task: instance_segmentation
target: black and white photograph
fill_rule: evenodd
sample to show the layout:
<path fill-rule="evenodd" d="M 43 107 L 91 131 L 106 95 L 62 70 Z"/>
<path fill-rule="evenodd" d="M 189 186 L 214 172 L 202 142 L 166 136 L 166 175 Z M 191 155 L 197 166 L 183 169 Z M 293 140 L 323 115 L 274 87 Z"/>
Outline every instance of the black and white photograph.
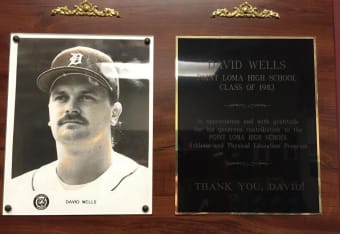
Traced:
<path fill-rule="evenodd" d="M 63 215 L 114 214 L 152 214 L 152 140 L 153 116 L 153 36 L 127 36 L 12 33 L 10 37 L 10 52 L 5 159 L 5 168 L 3 206 L 11 207 L 11 212 L 3 212 L 4 215 Z"/>

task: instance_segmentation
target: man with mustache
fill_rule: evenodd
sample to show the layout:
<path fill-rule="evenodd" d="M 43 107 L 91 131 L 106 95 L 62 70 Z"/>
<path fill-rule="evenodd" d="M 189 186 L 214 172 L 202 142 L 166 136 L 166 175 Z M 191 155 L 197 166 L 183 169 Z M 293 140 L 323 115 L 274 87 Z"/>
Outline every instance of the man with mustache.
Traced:
<path fill-rule="evenodd" d="M 131 188 L 137 192 L 132 196 L 145 196 L 148 191 L 144 188 L 149 171 L 131 159 L 113 150 L 113 138 L 111 130 L 119 124 L 119 117 L 122 111 L 122 106 L 119 101 L 119 85 L 118 74 L 111 58 L 102 52 L 91 48 L 78 46 L 61 51 L 51 63 L 51 68 L 39 75 L 36 82 L 39 89 L 49 94 L 49 125 L 56 143 L 57 155 L 58 159 L 53 162 L 15 178 L 20 184 L 29 184 L 32 191 L 61 191 L 68 190 L 95 191 L 99 190 L 120 192 L 131 196 Z"/>

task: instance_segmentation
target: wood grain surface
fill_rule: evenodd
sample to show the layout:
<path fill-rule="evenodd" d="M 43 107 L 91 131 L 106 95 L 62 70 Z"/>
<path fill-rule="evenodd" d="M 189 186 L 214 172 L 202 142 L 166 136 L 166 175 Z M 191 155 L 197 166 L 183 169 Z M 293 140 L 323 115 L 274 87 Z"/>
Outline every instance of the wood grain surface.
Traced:
<path fill-rule="evenodd" d="M 9 38 L 10 32 L 49 33 L 103 34 L 128 35 L 155 35 L 154 90 L 154 163 L 153 216 L 38 216 L 34 217 L 24 216 L 14 217 L 0 216 L 0 234 L 38 234 L 42 233 L 61 234 L 72 233 L 76 234 L 127 233 L 149 234 L 160 233 L 267 233 L 308 233 L 312 234 L 329 233 L 340 233 L 339 182 L 339 167 L 337 152 L 336 86 L 334 41 L 333 0 L 288 0 L 284 1 L 262 0 L 250 1 L 260 9 L 272 9 L 280 13 L 281 19 L 235 19 L 209 18 L 213 10 L 226 7 L 230 9 L 243 1 L 237 0 L 224 1 L 220 0 L 136 0 L 114 1 L 107 0 L 91 1 L 101 8 L 113 7 L 120 11 L 122 18 L 112 18 L 50 16 L 50 10 L 55 7 L 66 5 L 70 7 L 81 2 L 77 0 L 2 0 L 0 10 L 0 166 L 0 198 L 2 202 L 2 193 L 6 120 L 8 74 Z M 322 214 L 309 216 L 254 215 L 175 216 L 175 173 L 176 167 L 175 138 L 175 40 L 176 35 L 247 36 L 316 36 L 317 50 L 317 66 L 319 101 L 319 118 L 321 161 Z M 339 0 L 335 0 L 336 9 L 340 13 Z M 337 34 L 339 42 L 339 25 L 337 25 Z"/>

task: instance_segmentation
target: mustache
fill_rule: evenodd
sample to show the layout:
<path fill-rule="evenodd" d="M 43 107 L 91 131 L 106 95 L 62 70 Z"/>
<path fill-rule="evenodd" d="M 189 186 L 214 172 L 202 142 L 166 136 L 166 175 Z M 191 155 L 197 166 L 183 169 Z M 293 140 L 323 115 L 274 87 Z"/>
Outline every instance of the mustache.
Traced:
<path fill-rule="evenodd" d="M 67 123 L 76 123 L 86 125 L 88 124 L 88 121 L 83 117 L 80 114 L 76 113 L 66 113 L 62 118 L 58 120 L 57 124 L 60 126 Z"/>

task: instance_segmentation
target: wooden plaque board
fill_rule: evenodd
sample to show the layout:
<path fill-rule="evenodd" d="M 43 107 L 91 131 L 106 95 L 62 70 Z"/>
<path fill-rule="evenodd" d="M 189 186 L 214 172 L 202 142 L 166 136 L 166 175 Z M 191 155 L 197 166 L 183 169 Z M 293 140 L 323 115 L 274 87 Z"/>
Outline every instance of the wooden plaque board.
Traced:
<path fill-rule="evenodd" d="M 28 216 L 16 217 L 0 217 L 0 233 L 75 233 L 187 233 L 188 231 L 198 233 L 338 233 L 340 229 L 339 184 L 339 166 L 337 155 L 336 83 L 335 74 L 333 0 L 274 1 L 258 0 L 250 2 L 259 9 L 272 9 L 280 13 L 281 19 L 211 18 L 211 13 L 218 8 L 232 9 L 243 2 L 234 0 L 228 1 L 217 0 L 209 1 L 200 0 L 174 1 L 141 0 L 137 1 L 93 1 L 99 8 L 112 7 L 120 12 L 122 18 L 106 17 L 94 17 L 50 16 L 50 10 L 56 7 L 67 5 L 72 8 L 74 4 L 80 4 L 78 0 L 66 1 L 36 0 L 32 1 L 6 0 L 1 3 L 0 16 L 0 91 L 1 102 L 0 107 L 0 183 L 3 184 L 3 178 L 6 124 L 9 48 L 10 33 L 15 32 L 38 33 L 55 33 L 117 35 L 154 35 L 154 109 L 153 216 L 140 216 L 66 216 L 32 217 Z M 261 216 L 243 215 L 175 216 L 175 173 L 176 169 L 175 150 L 175 67 L 176 39 L 177 35 L 200 36 L 283 36 L 316 37 L 317 71 L 319 99 L 320 155 L 322 214 L 309 216 L 285 216 L 265 215 Z M 1 201 L 3 191 L 1 187 L 0 192 Z"/>

